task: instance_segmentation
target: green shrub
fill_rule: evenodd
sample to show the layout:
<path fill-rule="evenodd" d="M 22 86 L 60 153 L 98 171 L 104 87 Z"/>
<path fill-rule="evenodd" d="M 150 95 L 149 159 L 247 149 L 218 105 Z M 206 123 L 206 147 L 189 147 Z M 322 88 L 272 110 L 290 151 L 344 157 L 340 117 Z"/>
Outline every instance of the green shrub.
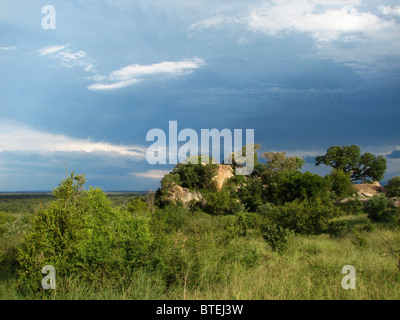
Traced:
<path fill-rule="evenodd" d="M 369 220 L 368 219 L 367 223 L 361 225 L 357 225 L 354 230 L 355 230 L 356 234 L 358 232 L 370 232 L 375 230 L 376 229 L 376 225 Z"/>
<path fill-rule="evenodd" d="M 250 179 L 238 189 L 237 194 L 241 202 L 245 205 L 248 210 L 253 212 L 257 210 L 257 207 L 263 204 L 263 186 L 261 181 L 256 178 L 252 178 L 254 179 Z"/>
<path fill-rule="evenodd" d="M 299 171 L 295 171 L 293 172 L 283 172 L 277 175 L 274 178 L 268 186 L 266 192 L 268 201 L 277 204 L 283 204 L 287 202 L 291 202 L 296 200 L 301 201 L 307 200 L 311 201 L 324 200 L 326 201 L 330 198 L 328 192 L 330 183 L 328 179 L 312 173 L 308 172 L 303 173 Z"/>
<path fill-rule="evenodd" d="M 375 196 L 365 203 L 364 210 L 370 219 L 375 222 L 390 222 L 394 221 L 399 217 L 399 213 L 396 209 L 392 201 L 383 195 L 380 196 Z"/>
<path fill-rule="evenodd" d="M 258 206 L 256 211 L 261 217 L 265 217 L 268 213 L 274 206 L 272 203 L 267 202 L 263 204 Z"/>
<path fill-rule="evenodd" d="M 180 185 L 180 183 L 181 183 L 179 174 L 175 173 L 169 173 L 164 176 L 161 181 L 161 186 L 164 190 L 164 188 L 169 188 L 176 184 Z"/>
<path fill-rule="evenodd" d="M 257 228 L 259 227 L 260 223 L 262 223 L 262 218 L 258 213 L 252 212 L 248 212 L 248 210 L 244 204 L 240 203 L 238 203 L 232 210 L 233 215 L 236 216 L 237 219 L 246 229 Z"/>
<path fill-rule="evenodd" d="M 364 234 L 360 232 L 355 232 L 353 237 L 352 242 L 355 246 L 362 247 L 366 247 L 367 245 L 367 240 Z"/>
<path fill-rule="evenodd" d="M 355 189 L 351 181 L 351 179 L 350 174 L 345 172 L 341 169 L 333 169 L 331 173 L 328 177 L 330 181 L 331 185 L 331 191 L 335 194 L 337 198 L 343 198 L 351 196 L 355 193 Z"/>
<path fill-rule="evenodd" d="M 334 237 L 338 237 L 344 234 L 344 233 L 346 229 L 347 225 L 346 221 L 332 221 L 330 222 L 329 223 L 326 231 L 330 236 Z"/>
<path fill-rule="evenodd" d="M 230 213 L 231 209 L 236 205 L 235 201 L 231 197 L 229 191 L 224 188 L 222 190 L 214 192 L 213 191 L 205 192 L 204 195 L 205 200 L 204 211 L 210 214 L 217 215 L 221 215 L 225 214 Z"/>
<path fill-rule="evenodd" d="M 216 190 L 216 185 L 214 180 L 212 179 L 215 175 L 218 169 L 218 165 L 213 163 L 213 159 L 208 156 L 208 164 L 201 164 L 204 156 L 198 156 L 191 160 L 195 163 L 190 163 L 189 158 L 182 162 L 177 164 L 173 170 L 170 175 L 178 175 L 180 178 L 174 177 L 173 180 L 181 186 L 185 188 L 192 189 L 209 189 Z"/>
<path fill-rule="evenodd" d="M 261 228 L 261 232 L 264 239 L 271 247 L 273 251 L 283 252 L 287 249 L 289 242 L 289 236 L 293 233 L 289 229 L 281 227 L 281 226 L 274 224 L 270 225 L 266 224 Z"/>
<path fill-rule="evenodd" d="M 247 232 L 247 228 L 245 223 L 244 218 L 245 213 L 241 213 L 234 216 L 230 216 L 229 219 L 228 223 L 224 226 L 223 230 L 225 231 L 223 241 L 228 242 L 233 239 L 240 236 L 245 236 Z"/>
<path fill-rule="evenodd" d="M 149 213 L 150 211 L 146 202 L 142 198 L 138 197 L 130 201 L 127 210 L 133 213 Z"/>
<path fill-rule="evenodd" d="M 337 214 L 337 212 L 333 206 L 329 206 L 319 202 L 314 202 L 302 201 L 304 202 L 295 201 L 293 202 L 288 202 L 281 206 L 274 206 L 270 207 L 265 214 L 266 219 L 272 223 L 288 229 L 300 234 L 319 234 L 326 230 L 328 225 L 329 220 Z"/>
<path fill-rule="evenodd" d="M 358 215 L 364 213 L 363 210 L 363 204 L 360 200 L 355 198 L 356 199 L 350 199 L 347 201 L 336 204 L 337 207 L 344 213 L 348 215 Z"/>
<path fill-rule="evenodd" d="M 387 184 L 385 187 L 386 193 L 388 197 L 400 197 L 400 176 L 396 176 L 387 181 L 389 182 Z"/>
<path fill-rule="evenodd" d="M 157 208 L 152 218 L 154 220 L 158 220 L 163 230 L 168 233 L 182 229 L 187 223 L 191 215 L 189 208 L 183 206 L 179 204 L 175 205 L 171 204 L 168 204 L 161 209 Z"/>
<path fill-rule="evenodd" d="M 54 265 L 58 277 L 66 277 L 73 274 L 77 274 L 83 278 L 93 280 L 99 275 L 106 278 L 120 275 L 121 273 L 149 264 L 148 258 L 153 239 L 150 229 L 149 218 L 142 215 L 134 215 L 126 211 L 112 208 L 111 203 L 101 189 L 92 189 L 83 192 L 84 176 L 74 176 L 73 172 L 70 177 L 62 182 L 58 188 L 54 190 L 54 194 L 57 198 L 48 208 L 38 210 L 32 223 L 31 229 L 25 236 L 18 255 L 20 282 L 26 290 L 39 290 L 42 278 L 41 270 L 44 265 Z"/>
<path fill-rule="evenodd" d="M 78 243 L 79 252 L 77 257 L 82 264 L 89 270 L 95 267 L 98 272 L 99 266 L 106 273 L 116 275 L 123 270 L 130 270 L 147 265 L 149 263 L 148 258 L 149 251 L 152 243 L 153 236 L 150 230 L 150 218 L 142 214 L 132 214 L 126 211 L 112 208 L 111 204 L 102 190 L 91 188 L 88 192 L 89 207 L 84 232 L 84 239 Z"/>
<path fill-rule="evenodd" d="M 5 232 L 7 231 L 9 225 L 13 223 L 17 218 L 14 216 L 8 213 L 2 212 L 0 210 L 0 236 Z"/>

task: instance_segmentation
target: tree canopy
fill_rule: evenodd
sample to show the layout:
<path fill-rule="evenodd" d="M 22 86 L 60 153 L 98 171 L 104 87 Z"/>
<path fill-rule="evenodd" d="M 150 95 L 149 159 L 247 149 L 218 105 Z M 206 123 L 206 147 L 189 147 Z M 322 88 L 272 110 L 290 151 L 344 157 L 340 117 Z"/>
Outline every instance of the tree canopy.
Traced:
<path fill-rule="evenodd" d="M 360 146 L 352 145 L 343 147 L 337 146 L 333 146 L 328 149 L 325 155 L 319 156 L 316 159 L 316 166 L 323 164 L 330 166 L 335 169 L 340 169 L 347 173 L 349 173 L 352 181 L 360 181 L 364 182 L 379 181 L 383 179 L 387 167 L 386 160 L 383 156 L 375 156 L 368 152 L 361 154 Z"/>

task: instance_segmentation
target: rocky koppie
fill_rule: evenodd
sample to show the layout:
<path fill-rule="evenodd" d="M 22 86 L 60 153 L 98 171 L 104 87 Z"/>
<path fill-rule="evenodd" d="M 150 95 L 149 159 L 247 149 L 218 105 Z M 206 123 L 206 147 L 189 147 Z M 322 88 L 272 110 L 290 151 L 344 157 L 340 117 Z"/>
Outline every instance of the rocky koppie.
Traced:
<path fill-rule="evenodd" d="M 242 153 L 243 141 L 242 137 L 243 133 L 242 129 L 234 129 L 233 134 L 231 129 L 224 129 L 220 131 L 217 129 L 201 129 L 200 140 L 197 132 L 193 129 L 186 128 L 178 132 L 177 121 L 169 121 L 169 130 L 168 135 L 161 129 L 157 128 L 147 131 L 146 140 L 155 142 L 146 150 L 146 159 L 148 163 L 152 165 L 159 164 L 177 164 L 186 161 L 193 164 L 199 164 L 200 161 L 204 164 L 209 164 L 210 160 L 210 149 L 212 152 L 212 163 L 217 164 L 222 158 L 225 164 L 232 164 L 234 162 L 239 165 L 236 169 L 235 175 L 248 175 L 252 173 L 254 168 L 254 129 L 246 129 L 246 142 L 245 155 Z M 221 138 L 223 138 L 223 156 L 221 159 Z M 185 143 L 178 148 L 178 142 L 185 142 Z M 202 157 L 199 161 L 199 150 Z"/>

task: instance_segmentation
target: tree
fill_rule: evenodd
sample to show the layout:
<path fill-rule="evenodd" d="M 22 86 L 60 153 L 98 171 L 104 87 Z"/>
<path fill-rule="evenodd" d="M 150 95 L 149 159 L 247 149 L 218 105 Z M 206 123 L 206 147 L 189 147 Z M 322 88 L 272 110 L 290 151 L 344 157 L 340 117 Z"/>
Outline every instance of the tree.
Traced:
<path fill-rule="evenodd" d="M 352 174 L 353 180 L 357 181 L 360 180 L 364 182 L 377 181 L 382 180 L 387 167 L 386 160 L 383 156 L 375 156 L 367 152 L 360 157 L 360 160 L 356 168 L 355 167 Z"/>
<path fill-rule="evenodd" d="M 339 146 L 333 146 L 328 149 L 325 155 L 316 157 L 316 166 L 323 164 L 336 169 L 340 169 L 351 175 L 351 181 L 360 181 L 365 182 L 378 181 L 382 180 L 387 167 L 386 164 L 386 159 L 382 156 L 375 156 L 367 152 L 361 155 L 360 147 L 355 145 L 341 147 Z"/>
<path fill-rule="evenodd" d="M 242 164 L 238 163 L 237 159 L 242 159 L 242 160 L 246 158 L 248 148 L 250 151 L 250 155 L 253 154 L 254 160 L 252 173 L 249 175 L 252 176 L 257 175 L 258 170 L 259 171 L 261 164 L 259 163 L 257 151 L 261 149 L 261 145 L 259 144 L 250 144 L 242 147 L 242 149 L 229 155 L 228 157 L 224 159 L 223 163 L 226 164 L 231 164 L 233 171 L 236 172 L 236 168 L 239 168 L 244 166 L 243 162 Z"/>
<path fill-rule="evenodd" d="M 264 182 L 268 183 L 276 176 L 283 172 L 291 172 L 295 171 L 300 170 L 305 163 L 303 159 L 295 156 L 291 157 L 287 157 L 286 152 L 267 152 L 262 154 L 262 157 L 266 159 L 266 163 L 261 165 L 261 167 L 259 170 L 259 174 Z"/>
<path fill-rule="evenodd" d="M 316 159 L 316 166 L 319 166 L 321 163 L 332 167 L 336 169 L 342 169 L 344 172 L 349 173 L 355 168 L 359 160 L 361 153 L 360 147 L 354 145 L 346 146 L 342 147 L 338 146 L 332 146 L 329 148 L 324 156 L 318 156 Z"/>

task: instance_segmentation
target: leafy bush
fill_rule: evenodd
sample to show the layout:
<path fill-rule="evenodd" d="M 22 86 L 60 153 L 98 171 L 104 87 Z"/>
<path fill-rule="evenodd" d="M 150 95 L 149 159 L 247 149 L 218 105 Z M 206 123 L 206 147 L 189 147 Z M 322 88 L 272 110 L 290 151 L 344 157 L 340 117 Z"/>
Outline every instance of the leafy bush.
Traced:
<path fill-rule="evenodd" d="M 210 214 L 216 215 L 220 215 L 224 214 L 229 213 L 231 209 L 235 206 L 235 200 L 231 198 L 229 191 L 222 187 L 222 190 L 215 192 L 211 191 L 207 192 L 204 192 L 205 203 L 204 207 L 204 211 Z"/>
<path fill-rule="evenodd" d="M 31 229 L 24 237 L 24 241 L 19 249 L 18 259 L 19 263 L 20 282 L 26 290 L 36 290 L 40 288 L 42 276 L 40 271 L 44 265 L 51 265 L 55 267 L 58 277 L 64 277 L 75 273 L 86 279 L 92 280 L 96 275 L 117 276 L 121 273 L 147 264 L 153 237 L 150 230 L 149 218 L 142 215 L 138 216 L 122 210 L 112 208 L 111 203 L 101 189 L 91 189 L 87 192 L 83 190 L 84 176 L 75 176 L 73 172 L 69 178 L 65 179 L 53 193 L 57 198 L 48 208 L 38 210 L 33 221 Z"/>
<path fill-rule="evenodd" d="M 162 230 L 168 233 L 182 229 L 187 223 L 191 215 L 190 211 L 187 207 L 183 207 L 183 205 L 174 205 L 168 204 L 162 209 L 156 209 L 154 214 L 152 218 L 153 220 L 157 220 L 160 224 Z"/>
<path fill-rule="evenodd" d="M 88 192 L 89 207 L 87 213 L 86 224 L 84 230 L 84 238 L 78 244 L 79 251 L 77 257 L 86 268 L 90 269 L 96 266 L 96 270 L 103 268 L 105 273 L 117 275 L 122 270 L 130 270 L 147 264 L 149 251 L 153 237 L 150 231 L 150 217 L 141 214 L 137 215 L 118 209 L 113 209 L 110 202 L 101 189 L 95 189 L 91 188 Z"/>
<path fill-rule="evenodd" d="M 147 204 L 142 198 L 138 197 L 130 201 L 127 210 L 133 213 L 146 213 L 150 212 L 150 211 Z"/>
<path fill-rule="evenodd" d="M 363 204 L 360 200 L 355 198 L 356 199 L 351 199 L 347 201 L 336 204 L 337 207 L 341 209 L 340 210 L 346 214 L 350 215 L 355 215 L 362 214 L 363 212 Z"/>
<path fill-rule="evenodd" d="M 0 236 L 7 230 L 7 226 L 12 223 L 17 219 L 16 217 L 10 214 L 3 212 L 0 211 Z"/>
<path fill-rule="evenodd" d="M 365 204 L 364 209 L 370 219 L 375 222 L 388 222 L 395 221 L 399 217 L 399 213 L 396 209 L 392 201 L 382 194 L 381 196 L 375 196 L 372 198 Z"/>
<path fill-rule="evenodd" d="M 327 229 L 329 220 L 337 214 L 337 213 L 334 207 L 325 205 L 320 202 L 310 202 L 306 201 L 300 202 L 296 200 L 296 201 L 286 203 L 281 206 L 273 206 L 265 212 L 266 219 L 272 223 L 288 229 L 300 234 L 318 234 Z"/>
<path fill-rule="evenodd" d="M 264 239 L 271 247 L 274 251 L 282 252 L 286 250 L 288 246 L 289 242 L 289 236 L 293 233 L 289 229 L 281 227 L 281 226 L 274 224 L 270 225 L 266 224 L 261 228 L 261 232 Z"/>
<path fill-rule="evenodd" d="M 367 240 L 364 234 L 361 232 L 356 231 L 354 234 L 352 241 L 352 243 L 356 246 L 363 247 L 367 246 Z"/>
<path fill-rule="evenodd" d="M 301 201 L 308 200 L 312 201 L 320 199 L 328 199 L 329 180 L 318 175 L 308 172 L 303 173 L 299 171 L 292 172 L 283 172 L 277 175 L 275 179 L 269 184 L 267 191 L 267 199 L 275 204 L 283 204 L 287 202 L 291 202 L 297 200 Z"/>
<path fill-rule="evenodd" d="M 226 224 L 223 229 L 225 231 L 223 235 L 223 240 L 224 242 L 228 242 L 233 239 L 240 236 L 245 236 L 247 232 L 247 228 L 245 223 L 244 221 L 244 217 L 245 213 L 242 213 L 237 215 L 228 217 L 230 218 L 229 220 Z"/>
<path fill-rule="evenodd" d="M 396 176 L 387 181 L 389 182 L 387 184 L 385 187 L 386 192 L 388 197 L 400 197 L 400 176 Z"/>
<path fill-rule="evenodd" d="M 177 184 L 180 185 L 180 183 L 181 183 L 179 174 L 175 173 L 169 173 L 164 176 L 161 181 L 161 185 L 163 189 L 171 187 L 173 184 Z"/>
<path fill-rule="evenodd" d="M 234 220 L 228 222 L 225 226 L 223 230 L 224 231 L 221 235 L 221 239 L 220 243 L 225 244 L 229 243 L 231 240 L 235 238 L 244 234 L 244 231 L 242 227 Z"/>
<path fill-rule="evenodd" d="M 178 183 L 181 186 L 190 189 L 210 189 L 215 190 L 216 186 L 215 181 L 212 179 L 215 175 L 218 169 L 218 165 L 212 163 L 213 159 L 208 156 L 208 164 L 201 164 L 202 156 L 198 156 L 197 159 L 193 159 L 195 163 L 191 163 L 187 161 L 188 159 L 182 163 L 177 164 L 171 173 L 172 176 L 178 175 L 179 178 L 173 177 L 174 182 Z"/>
<path fill-rule="evenodd" d="M 333 169 L 331 173 L 328 177 L 330 179 L 331 185 L 331 189 L 338 198 L 344 198 L 352 195 L 356 192 L 355 191 L 353 184 L 352 185 L 350 174 L 349 174 L 345 172 L 341 169 Z"/>
<path fill-rule="evenodd" d="M 258 206 L 256 211 L 260 216 L 265 217 L 267 214 L 274 206 L 272 203 L 266 202 L 259 206 Z"/>
<path fill-rule="evenodd" d="M 345 221 L 332 221 L 330 222 L 329 223 L 326 231 L 330 236 L 334 237 L 338 237 L 344 234 L 345 230 L 346 230 L 347 224 Z"/>
<path fill-rule="evenodd" d="M 376 229 L 376 225 L 369 220 L 368 219 L 367 223 L 360 225 L 354 226 L 356 227 L 352 230 L 356 233 L 363 232 L 370 232 L 375 230 Z"/>
<path fill-rule="evenodd" d="M 250 179 L 238 189 L 237 193 L 240 200 L 249 210 L 253 212 L 256 211 L 257 207 L 263 204 L 263 186 L 261 181 L 256 178 L 252 178 L 254 179 Z"/>

